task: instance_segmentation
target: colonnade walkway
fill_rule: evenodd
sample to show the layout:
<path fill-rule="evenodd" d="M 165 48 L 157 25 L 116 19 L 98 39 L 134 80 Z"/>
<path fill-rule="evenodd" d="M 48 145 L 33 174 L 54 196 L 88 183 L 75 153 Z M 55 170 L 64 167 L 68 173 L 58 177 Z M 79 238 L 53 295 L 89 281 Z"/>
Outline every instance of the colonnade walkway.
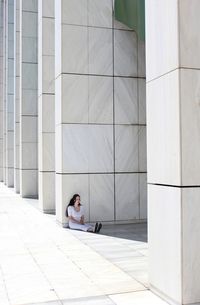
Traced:
<path fill-rule="evenodd" d="M 0 183 L 0 305 L 7 305 L 32 304 L 43 305 L 132 305 L 165 305 L 166 303 L 149 291 L 148 287 L 147 262 L 146 225 L 134 225 L 104 226 L 100 235 L 96 234 L 74 231 L 60 227 L 55 220 L 55 216 L 42 214 L 36 207 L 38 200 L 24 199 Z"/>

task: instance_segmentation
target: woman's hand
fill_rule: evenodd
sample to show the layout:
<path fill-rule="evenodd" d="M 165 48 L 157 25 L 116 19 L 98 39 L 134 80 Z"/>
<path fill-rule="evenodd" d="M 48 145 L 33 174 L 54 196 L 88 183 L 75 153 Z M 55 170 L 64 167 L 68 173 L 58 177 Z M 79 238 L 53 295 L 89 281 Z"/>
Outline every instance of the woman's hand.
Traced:
<path fill-rule="evenodd" d="M 81 216 L 80 223 L 83 224 L 84 224 L 84 216 Z"/>
<path fill-rule="evenodd" d="M 72 216 L 67 217 L 74 222 L 78 224 L 84 224 L 84 217 L 83 215 L 80 219 L 80 221 L 77 220 Z"/>
<path fill-rule="evenodd" d="M 81 224 L 81 222 L 77 220 L 72 216 L 67 217 L 70 219 L 68 220 L 71 220 L 76 223 L 79 224 Z"/>

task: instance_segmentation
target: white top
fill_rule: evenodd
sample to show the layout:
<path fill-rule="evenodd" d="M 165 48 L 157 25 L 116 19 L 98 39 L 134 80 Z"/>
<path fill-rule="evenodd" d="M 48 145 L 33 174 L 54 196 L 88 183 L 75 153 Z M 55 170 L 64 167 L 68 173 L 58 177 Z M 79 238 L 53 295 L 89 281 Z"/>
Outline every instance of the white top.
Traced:
<path fill-rule="evenodd" d="M 78 221 L 80 221 L 82 215 L 83 217 L 84 215 L 84 211 L 83 206 L 80 206 L 80 211 L 76 211 L 74 207 L 75 206 L 69 206 L 68 209 L 68 216 L 71 216 Z M 69 220 L 72 222 L 73 222 L 73 220 Z"/>

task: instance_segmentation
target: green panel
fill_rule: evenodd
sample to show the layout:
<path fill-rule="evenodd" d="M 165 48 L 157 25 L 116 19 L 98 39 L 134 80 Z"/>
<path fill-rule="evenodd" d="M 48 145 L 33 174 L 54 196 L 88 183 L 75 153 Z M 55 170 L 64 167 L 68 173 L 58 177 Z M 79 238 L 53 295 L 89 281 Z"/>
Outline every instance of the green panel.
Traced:
<path fill-rule="evenodd" d="M 116 20 L 117 20 L 125 24 L 132 29 L 137 32 L 138 36 L 141 40 L 145 40 L 145 0 L 115 0 L 115 6 L 114 13 Z"/>

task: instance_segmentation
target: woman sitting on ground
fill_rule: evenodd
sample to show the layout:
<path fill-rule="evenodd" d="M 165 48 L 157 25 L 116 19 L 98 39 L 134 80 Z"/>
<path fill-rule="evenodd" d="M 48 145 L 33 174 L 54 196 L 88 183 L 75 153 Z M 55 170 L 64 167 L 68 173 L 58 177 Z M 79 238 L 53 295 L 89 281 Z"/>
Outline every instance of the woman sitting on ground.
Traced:
<path fill-rule="evenodd" d="M 100 223 L 96 223 L 94 228 L 93 226 L 89 224 L 85 224 L 84 219 L 84 212 L 83 207 L 80 202 L 80 195 L 78 194 L 74 194 L 69 203 L 66 210 L 66 217 L 70 218 L 69 219 L 69 225 L 70 229 L 80 230 L 85 231 L 97 233 L 99 233 L 102 227 L 102 224 Z"/>

